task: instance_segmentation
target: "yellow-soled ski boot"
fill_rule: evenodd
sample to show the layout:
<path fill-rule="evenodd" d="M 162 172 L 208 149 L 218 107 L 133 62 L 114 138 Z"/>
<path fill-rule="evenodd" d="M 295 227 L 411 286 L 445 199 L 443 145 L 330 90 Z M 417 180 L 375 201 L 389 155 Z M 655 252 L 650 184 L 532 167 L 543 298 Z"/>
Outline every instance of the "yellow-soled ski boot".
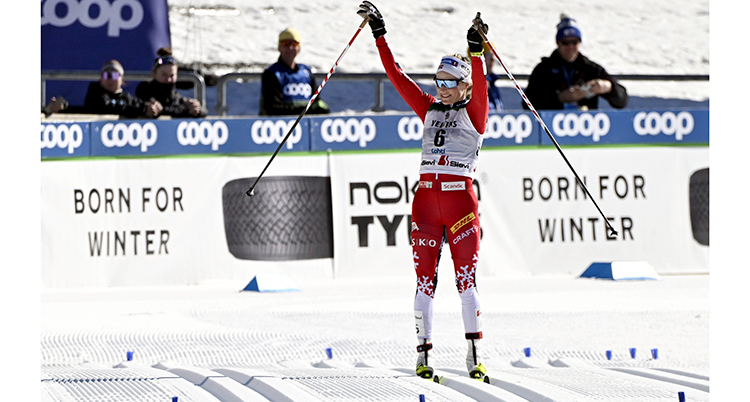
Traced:
<path fill-rule="evenodd" d="M 430 343 L 430 339 L 424 339 L 421 344 L 417 346 L 418 357 L 416 367 L 416 374 L 420 377 L 427 379 L 434 379 L 434 372 L 433 368 L 429 366 L 428 360 L 429 356 L 429 352 L 428 351 L 432 349 L 432 344 Z"/>
<path fill-rule="evenodd" d="M 466 357 L 467 370 L 469 373 L 469 377 L 485 382 L 489 382 L 489 378 L 486 376 L 487 370 L 482 361 L 479 346 L 479 342 L 481 338 L 472 338 L 467 340 L 468 346 L 467 359 Z M 467 334 L 468 339 L 471 334 Z"/>

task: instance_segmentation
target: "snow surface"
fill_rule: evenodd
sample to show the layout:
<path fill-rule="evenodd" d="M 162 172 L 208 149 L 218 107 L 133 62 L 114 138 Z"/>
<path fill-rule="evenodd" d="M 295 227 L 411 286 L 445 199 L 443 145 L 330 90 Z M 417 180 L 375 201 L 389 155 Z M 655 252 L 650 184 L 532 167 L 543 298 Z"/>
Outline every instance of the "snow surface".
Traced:
<path fill-rule="evenodd" d="M 185 370 L 210 369 L 214 377 L 231 370 L 250 371 L 263 378 L 272 377 L 294 383 L 310 395 L 327 400 L 418 400 L 419 393 L 429 395 L 428 400 L 454 400 L 445 387 L 423 389 L 427 380 L 412 382 L 416 340 L 412 311 L 414 279 L 406 275 L 392 278 L 342 279 L 296 283 L 300 292 L 239 292 L 247 284 L 218 281 L 187 287 L 42 290 L 41 372 L 47 379 L 42 391 L 65 401 L 59 388 L 78 389 L 81 394 L 98 395 L 88 383 L 69 384 L 70 379 L 80 377 L 96 382 L 107 376 L 126 376 L 127 363 L 169 369 L 189 380 Z M 497 381 L 490 386 L 471 380 L 459 394 L 480 400 L 583 401 L 673 401 L 683 391 L 690 401 L 708 401 L 709 358 L 708 351 L 708 275 L 664 276 L 660 281 L 616 281 L 558 276 L 519 279 L 477 278 L 483 312 L 483 349 L 490 375 Z M 460 303 L 449 268 L 441 271 L 436 294 L 433 365 L 457 385 L 466 377 L 464 341 Z M 393 387 L 372 395 L 371 380 L 394 382 Z M 504 392 L 519 399 L 484 399 L 482 392 Z M 126 390 L 118 390 L 133 400 L 144 400 Z M 125 362 L 127 351 L 134 351 L 133 362 Z M 525 357 L 523 348 L 531 348 L 531 357 Z M 326 349 L 331 347 L 333 359 L 327 358 Z M 612 360 L 606 359 L 606 350 L 612 351 Z M 630 348 L 636 348 L 635 359 L 630 354 Z M 656 360 L 650 350 L 658 349 Z"/>

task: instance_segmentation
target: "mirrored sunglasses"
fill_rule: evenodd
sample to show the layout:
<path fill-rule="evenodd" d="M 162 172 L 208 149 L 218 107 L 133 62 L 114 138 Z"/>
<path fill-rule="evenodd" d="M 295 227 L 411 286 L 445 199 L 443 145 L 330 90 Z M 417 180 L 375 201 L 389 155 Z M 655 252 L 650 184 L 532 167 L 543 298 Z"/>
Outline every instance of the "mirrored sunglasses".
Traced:
<path fill-rule="evenodd" d="M 171 56 L 161 56 L 163 57 L 158 57 L 154 62 L 154 68 L 155 68 L 161 65 L 168 64 L 176 64 L 174 58 Z"/>
<path fill-rule="evenodd" d="M 118 80 L 121 76 L 120 72 L 114 71 L 106 71 L 102 73 L 102 78 L 105 80 Z"/>
<path fill-rule="evenodd" d="M 441 79 L 433 78 L 437 87 L 449 89 L 454 88 L 458 86 L 458 83 L 462 80 L 454 79 Z"/>

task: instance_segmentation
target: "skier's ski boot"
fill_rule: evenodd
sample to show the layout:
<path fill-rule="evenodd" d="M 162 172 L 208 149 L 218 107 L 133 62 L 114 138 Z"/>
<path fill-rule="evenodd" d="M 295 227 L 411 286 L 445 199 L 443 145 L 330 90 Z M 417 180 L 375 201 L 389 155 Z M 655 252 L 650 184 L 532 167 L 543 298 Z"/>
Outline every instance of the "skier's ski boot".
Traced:
<path fill-rule="evenodd" d="M 423 378 L 438 381 L 434 374 L 434 369 L 428 365 L 429 352 L 428 351 L 432 349 L 432 344 L 430 343 L 430 339 L 424 339 L 421 344 L 417 346 L 418 357 L 416 367 L 416 375 Z"/>
<path fill-rule="evenodd" d="M 478 380 L 488 383 L 489 383 L 489 377 L 487 377 L 486 372 L 486 367 L 481 363 L 479 363 L 479 364 L 469 371 L 469 377 Z"/>
<path fill-rule="evenodd" d="M 467 368 L 470 377 L 484 382 L 489 383 L 489 377 L 486 376 L 487 370 L 482 361 L 479 345 L 480 337 L 482 335 L 476 334 L 467 334 L 468 351 L 466 360 Z"/>

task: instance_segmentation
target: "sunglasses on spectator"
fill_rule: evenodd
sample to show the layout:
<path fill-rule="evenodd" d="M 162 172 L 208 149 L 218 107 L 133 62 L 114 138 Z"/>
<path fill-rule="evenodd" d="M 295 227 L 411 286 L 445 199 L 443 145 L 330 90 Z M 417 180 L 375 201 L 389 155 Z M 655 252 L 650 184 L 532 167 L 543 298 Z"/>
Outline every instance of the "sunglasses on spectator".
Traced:
<path fill-rule="evenodd" d="M 155 68 L 161 65 L 168 64 L 175 64 L 175 59 L 171 56 L 161 56 L 163 57 L 158 57 L 154 62 L 154 68 Z"/>
<path fill-rule="evenodd" d="M 296 41 L 291 39 L 287 39 L 279 42 L 282 47 L 296 46 L 300 43 Z"/>
<path fill-rule="evenodd" d="M 458 86 L 458 83 L 462 80 L 456 79 L 438 79 L 435 77 L 432 79 L 434 80 L 437 87 L 442 88 L 450 89 L 454 88 Z"/>
<path fill-rule="evenodd" d="M 107 80 L 118 80 L 121 76 L 120 72 L 114 71 L 104 71 L 106 72 L 102 72 L 102 79 Z"/>
<path fill-rule="evenodd" d="M 561 44 L 564 45 L 575 45 L 580 43 L 581 41 L 578 39 L 571 39 L 567 40 L 561 40 Z"/>

